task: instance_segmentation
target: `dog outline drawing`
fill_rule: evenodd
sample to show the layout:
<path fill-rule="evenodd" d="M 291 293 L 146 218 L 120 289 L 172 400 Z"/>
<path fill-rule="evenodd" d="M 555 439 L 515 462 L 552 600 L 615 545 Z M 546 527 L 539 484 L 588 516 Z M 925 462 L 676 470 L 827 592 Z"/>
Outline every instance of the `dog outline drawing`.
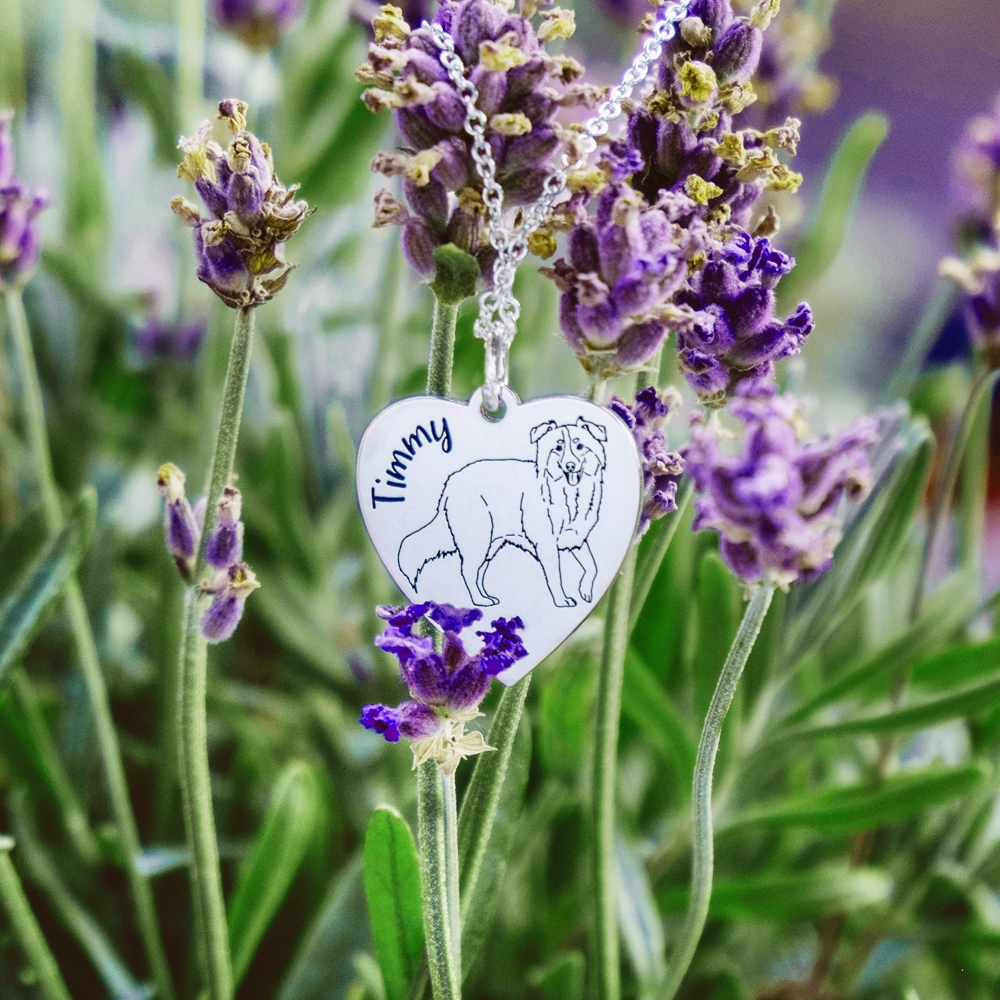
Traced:
<path fill-rule="evenodd" d="M 484 459 L 471 462 L 447 476 L 433 519 L 401 540 L 397 561 L 401 571 L 416 592 L 421 571 L 432 560 L 457 553 L 464 582 L 475 607 L 492 607 L 500 602 L 486 590 L 485 579 L 490 563 L 505 545 L 511 545 L 532 556 L 539 564 L 556 607 L 575 607 L 576 599 L 566 594 L 562 578 L 562 555 L 571 554 L 583 573 L 578 588 L 579 598 L 590 604 L 598 568 L 588 539 L 599 518 L 606 458 L 607 428 L 580 416 L 575 423 L 559 424 L 551 419 L 533 427 L 528 438 L 535 447 L 535 459 Z"/>

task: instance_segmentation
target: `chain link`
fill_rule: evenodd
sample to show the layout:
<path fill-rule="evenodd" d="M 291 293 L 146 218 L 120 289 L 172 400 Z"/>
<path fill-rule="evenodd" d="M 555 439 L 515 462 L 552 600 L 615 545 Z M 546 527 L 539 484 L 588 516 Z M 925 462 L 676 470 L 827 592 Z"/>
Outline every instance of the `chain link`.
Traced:
<path fill-rule="evenodd" d="M 576 142 L 577 157 L 563 152 L 560 166 L 545 179 L 539 197 L 523 214 L 520 224 L 511 232 L 503 220 L 503 191 L 496 179 L 496 166 L 489 143 L 485 137 L 486 115 L 477 107 L 478 93 L 476 86 L 466 77 L 466 68 L 455 50 L 453 37 L 438 24 L 422 22 L 440 51 L 439 57 L 466 109 L 464 128 L 472 139 L 472 157 L 483 183 L 482 197 L 488 211 L 490 242 L 497 254 L 493 272 L 493 288 L 481 294 L 479 316 L 475 324 L 475 334 L 483 339 L 486 345 L 484 404 L 491 413 L 500 407 L 500 387 L 507 385 L 509 374 L 509 350 L 515 335 L 520 306 L 512 291 L 516 270 L 528 253 L 528 240 L 548 216 L 555 202 L 566 190 L 568 177 L 597 147 L 596 139 L 606 134 L 610 123 L 622 114 L 622 104 L 647 77 L 653 64 L 659 60 L 665 44 L 676 36 L 678 23 L 687 16 L 688 1 L 665 4 L 654 24 L 651 37 L 646 40 L 619 84 L 612 88 L 607 98 L 583 127 Z"/>

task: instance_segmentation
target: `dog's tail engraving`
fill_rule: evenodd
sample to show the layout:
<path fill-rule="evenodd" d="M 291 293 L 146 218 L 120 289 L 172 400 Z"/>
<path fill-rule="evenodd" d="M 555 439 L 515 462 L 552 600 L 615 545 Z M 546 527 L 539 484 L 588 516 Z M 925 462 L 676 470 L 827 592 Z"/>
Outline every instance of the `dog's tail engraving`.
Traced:
<path fill-rule="evenodd" d="M 442 503 L 435 517 L 426 525 L 405 537 L 401 543 L 398 555 L 398 566 L 415 591 L 418 577 L 426 564 L 434 559 L 457 552 L 457 547 L 447 520 L 444 503 Z"/>

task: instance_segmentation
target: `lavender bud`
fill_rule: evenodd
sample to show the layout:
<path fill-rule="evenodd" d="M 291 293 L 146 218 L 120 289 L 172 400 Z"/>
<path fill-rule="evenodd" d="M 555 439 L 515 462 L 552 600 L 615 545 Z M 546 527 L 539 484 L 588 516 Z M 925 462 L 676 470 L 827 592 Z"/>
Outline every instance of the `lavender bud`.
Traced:
<path fill-rule="evenodd" d="M 212 566 L 218 569 L 225 569 L 241 560 L 244 526 L 240 519 L 241 509 L 241 494 L 235 487 L 226 487 L 217 505 L 217 522 L 216 527 L 206 544 L 205 559 Z"/>
<path fill-rule="evenodd" d="M 241 39 L 248 48 L 258 51 L 262 51 L 272 47 L 302 10 L 302 0 L 213 0 L 212 6 L 215 19 L 223 29 L 231 32 Z"/>
<path fill-rule="evenodd" d="M 160 493 L 165 499 L 165 535 L 167 548 L 185 580 L 190 580 L 200 529 L 184 491 L 185 474 L 173 463 L 164 463 L 157 472 L 157 485 Z"/>
<path fill-rule="evenodd" d="M 215 595 L 200 621 L 200 633 L 210 643 L 218 643 L 227 639 L 233 634 L 242 616 L 246 598 L 250 593 L 260 585 L 251 569 L 244 563 L 237 563 L 229 566 L 223 586 Z"/>
<path fill-rule="evenodd" d="M 40 247 L 35 218 L 49 203 L 48 194 L 42 190 L 33 191 L 14 175 L 14 155 L 9 113 L 0 113 L 0 291 L 7 287 L 20 288 L 31 278 L 38 260 Z"/>
<path fill-rule="evenodd" d="M 713 65 L 720 83 L 746 83 L 753 75 L 757 68 L 760 59 L 763 40 L 762 32 L 741 18 L 727 29 L 715 44 Z"/>

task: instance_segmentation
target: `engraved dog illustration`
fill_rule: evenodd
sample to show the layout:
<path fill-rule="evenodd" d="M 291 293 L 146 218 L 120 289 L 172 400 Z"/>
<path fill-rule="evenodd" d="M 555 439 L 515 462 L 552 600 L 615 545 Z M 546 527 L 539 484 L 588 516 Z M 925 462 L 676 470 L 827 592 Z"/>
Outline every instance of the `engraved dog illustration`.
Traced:
<path fill-rule="evenodd" d="M 574 424 L 557 425 L 553 419 L 533 427 L 528 438 L 535 447 L 535 459 L 483 459 L 461 467 L 446 479 L 434 519 L 402 540 L 398 555 L 398 566 L 416 591 L 421 570 L 432 560 L 457 553 L 461 564 L 461 573 L 474 605 L 487 608 L 500 602 L 487 591 L 485 577 L 491 561 L 505 545 L 512 545 L 537 559 L 556 607 L 573 607 L 578 602 L 564 592 L 560 558 L 565 553 L 571 554 L 583 572 L 578 589 L 580 598 L 591 603 L 597 567 L 588 539 L 599 518 L 605 464 L 606 428 L 580 417 Z"/>

